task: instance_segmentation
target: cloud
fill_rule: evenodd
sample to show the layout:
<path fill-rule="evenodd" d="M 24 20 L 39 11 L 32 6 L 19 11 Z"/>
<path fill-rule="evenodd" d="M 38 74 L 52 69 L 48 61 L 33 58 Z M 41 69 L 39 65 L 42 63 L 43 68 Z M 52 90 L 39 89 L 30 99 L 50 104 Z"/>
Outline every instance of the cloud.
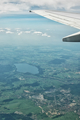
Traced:
<path fill-rule="evenodd" d="M 6 31 L 7 34 L 12 34 L 14 33 L 10 31 Z"/>
<path fill-rule="evenodd" d="M 52 37 L 46 33 L 43 33 L 39 31 L 34 31 L 33 34 L 35 34 L 47 37 Z"/>
<path fill-rule="evenodd" d="M 42 36 L 51 37 L 51 36 L 46 33 L 42 34 Z"/>
<path fill-rule="evenodd" d="M 51 37 L 49 34 L 47 37 Z"/>
<path fill-rule="evenodd" d="M 23 33 L 28 34 L 34 34 L 39 35 L 45 37 L 52 37 L 46 33 L 40 32 L 42 31 L 29 30 L 25 29 L 27 30 L 24 30 L 20 28 L 10 29 L 12 28 L 4 28 L 6 29 L 0 28 L 0 32 L 3 32 L 7 34 L 14 34 L 12 33 L 19 35 L 19 37 L 22 33 L 25 34 Z"/>
<path fill-rule="evenodd" d="M 31 33 L 31 31 L 25 31 L 25 33 Z"/>
<path fill-rule="evenodd" d="M 78 11 L 79 10 L 80 12 L 80 7 L 76 7 L 80 5 L 80 0 L 39 0 L 41 1 L 35 0 L 1 0 L 0 3 L 0 13 L 7 12 L 17 12 L 15 11 L 19 12 L 23 11 L 27 11 L 31 9 L 50 9 L 59 10 L 74 11 L 72 10 Z"/>
<path fill-rule="evenodd" d="M 17 34 L 19 35 L 23 34 L 22 33 L 22 31 Z"/>
<path fill-rule="evenodd" d="M 31 34 L 35 34 L 47 37 L 52 37 L 46 33 L 42 33 L 41 31 L 35 31 Z"/>
<path fill-rule="evenodd" d="M 1 29 L 0 32 L 3 32 L 5 30 Z"/>
<path fill-rule="evenodd" d="M 12 29 L 9 28 L 4 28 L 9 31 L 10 30 Z"/>
<path fill-rule="evenodd" d="M 41 34 L 43 33 L 39 31 L 35 31 L 34 34 Z"/>
<path fill-rule="evenodd" d="M 47 36 L 47 34 L 45 33 L 43 34 L 41 35 L 43 36 Z"/>

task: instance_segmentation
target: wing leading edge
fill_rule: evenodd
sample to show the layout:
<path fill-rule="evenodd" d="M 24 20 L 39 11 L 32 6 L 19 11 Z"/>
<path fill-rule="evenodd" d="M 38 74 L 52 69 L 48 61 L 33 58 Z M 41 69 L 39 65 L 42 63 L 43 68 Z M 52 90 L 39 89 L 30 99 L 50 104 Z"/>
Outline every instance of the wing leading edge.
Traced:
<path fill-rule="evenodd" d="M 63 24 L 71 26 L 75 28 L 80 29 L 80 14 L 75 14 L 77 13 L 73 14 L 75 13 L 60 12 L 49 10 L 34 10 L 29 12 L 33 12 L 40 15 L 52 20 L 59 22 Z M 65 42 L 80 42 L 80 32 L 64 37 L 63 40 Z"/>

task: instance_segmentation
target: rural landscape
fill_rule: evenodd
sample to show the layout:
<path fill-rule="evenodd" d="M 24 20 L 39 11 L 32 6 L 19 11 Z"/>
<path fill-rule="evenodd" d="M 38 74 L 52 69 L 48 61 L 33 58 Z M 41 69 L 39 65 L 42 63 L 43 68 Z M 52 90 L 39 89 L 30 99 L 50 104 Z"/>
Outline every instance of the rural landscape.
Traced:
<path fill-rule="evenodd" d="M 46 46 L 26 46 L 28 45 L 22 46 L 5 46 L 5 45 L 0 47 L 0 120 L 79 120 L 80 118 L 80 51 L 76 48 L 67 46 L 58 46 L 54 45 Z M 33 69 L 34 73 L 30 72 L 31 69 Z M 34 68 L 29 68 L 29 66 L 32 67 Z M 24 64 L 24 67 L 20 67 L 23 66 Z M 29 64 L 28 69 L 27 67 Z M 17 67 L 18 64 L 18 69 Z"/>

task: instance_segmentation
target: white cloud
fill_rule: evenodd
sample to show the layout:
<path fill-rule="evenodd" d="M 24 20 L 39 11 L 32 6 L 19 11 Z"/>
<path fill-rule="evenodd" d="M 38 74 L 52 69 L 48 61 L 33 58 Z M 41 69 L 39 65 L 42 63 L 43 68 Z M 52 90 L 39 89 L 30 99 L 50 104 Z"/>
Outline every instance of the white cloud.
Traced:
<path fill-rule="evenodd" d="M 5 28 L 5 29 L 2 28 L 0 28 L 0 32 L 5 32 L 6 34 L 13 34 L 14 33 L 14 34 L 17 33 L 17 35 L 21 35 L 22 33 L 27 33 L 27 34 L 30 34 L 31 33 L 31 34 L 36 34 L 36 35 L 44 36 L 44 37 L 52 37 L 46 33 L 42 33 L 41 31 L 35 31 L 35 30 L 23 30 L 21 28 L 16 28 L 11 31 L 11 29 L 10 28 Z M 6 30 L 5 30 L 6 29 Z"/>
<path fill-rule="evenodd" d="M 35 34 L 47 37 L 52 37 L 46 33 L 43 33 L 39 31 L 34 31 L 33 34 Z"/>
<path fill-rule="evenodd" d="M 31 33 L 31 31 L 25 31 L 25 33 Z"/>
<path fill-rule="evenodd" d="M 22 33 L 22 31 L 17 34 L 19 35 L 23 34 Z"/>
<path fill-rule="evenodd" d="M 10 31 L 6 31 L 7 34 L 12 34 L 14 33 Z"/>
<path fill-rule="evenodd" d="M 80 11 L 80 0 L 39 0 L 41 1 L 35 0 L 1 0 L 0 3 L 0 13 L 4 12 L 8 12 L 11 11 L 9 12 L 16 11 L 20 12 L 23 11 L 27 11 L 31 9 L 35 9 L 36 7 L 34 6 L 37 6 L 37 8 L 46 9 L 53 9 L 60 10 L 60 9 L 69 11 L 73 10 L 78 11 Z"/>
<path fill-rule="evenodd" d="M 12 29 L 8 28 L 4 28 L 9 31 Z"/>
<path fill-rule="evenodd" d="M 42 36 L 51 37 L 51 36 L 46 33 L 42 34 Z"/>
<path fill-rule="evenodd" d="M 17 32 L 19 34 L 21 30 L 21 28 L 15 28 L 15 29 Z"/>
<path fill-rule="evenodd" d="M 17 29 L 16 31 L 19 32 L 21 31 Z"/>
<path fill-rule="evenodd" d="M 3 32 L 5 30 L 1 29 L 0 32 Z"/>
<path fill-rule="evenodd" d="M 43 36 L 47 36 L 47 34 L 45 33 L 43 34 L 41 35 Z"/>
<path fill-rule="evenodd" d="M 51 37 L 49 34 L 47 37 Z"/>
<path fill-rule="evenodd" d="M 43 33 L 39 31 L 35 31 L 34 34 L 41 34 Z"/>

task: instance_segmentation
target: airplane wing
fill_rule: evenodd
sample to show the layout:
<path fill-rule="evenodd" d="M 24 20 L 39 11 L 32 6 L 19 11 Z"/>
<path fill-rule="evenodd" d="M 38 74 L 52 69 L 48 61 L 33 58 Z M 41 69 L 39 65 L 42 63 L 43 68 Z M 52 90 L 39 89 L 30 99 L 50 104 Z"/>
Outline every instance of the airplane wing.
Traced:
<path fill-rule="evenodd" d="M 49 10 L 33 10 L 29 12 L 33 12 L 40 15 L 52 20 L 59 22 L 63 24 L 71 26 L 75 28 L 80 29 L 80 14 L 74 13 L 61 12 Z M 63 40 L 65 42 L 80 42 L 80 32 L 64 37 Z"/>

